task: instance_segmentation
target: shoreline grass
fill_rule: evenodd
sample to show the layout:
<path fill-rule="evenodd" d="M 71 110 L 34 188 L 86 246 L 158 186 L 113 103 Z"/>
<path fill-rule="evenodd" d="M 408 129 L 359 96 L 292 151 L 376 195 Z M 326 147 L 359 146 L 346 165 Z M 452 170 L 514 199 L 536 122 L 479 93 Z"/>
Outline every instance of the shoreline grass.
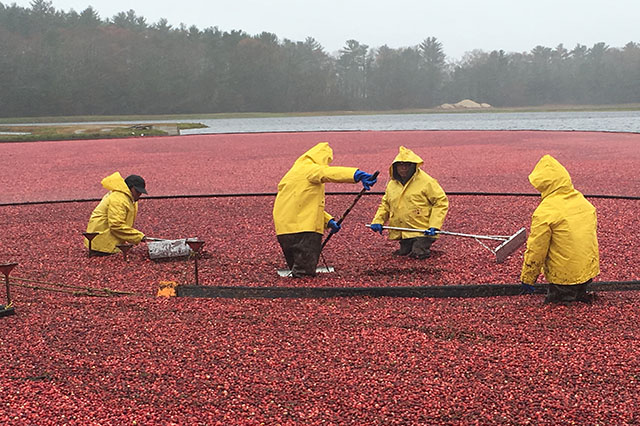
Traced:
<path fill-rule="evenodd" d="M 179 130 L 206 127 L 203 123 L 164 123 L 160 125 L 152 124 L 140 124 L 136 125 L 122 124 L 66 124 L 62 123 L 57 125 L 18 125 L 10 126 L 0 124 L 0 142 L 24 142 L 70 140 L 105 139 L 154 136 L 164 136 L 172 134 L 179 134 Z"/>

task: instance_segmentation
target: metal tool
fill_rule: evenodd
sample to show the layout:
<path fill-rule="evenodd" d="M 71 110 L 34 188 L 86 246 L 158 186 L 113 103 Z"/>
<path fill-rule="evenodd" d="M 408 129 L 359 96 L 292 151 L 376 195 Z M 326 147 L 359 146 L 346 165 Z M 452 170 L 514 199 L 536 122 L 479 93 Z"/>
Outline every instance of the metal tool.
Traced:
<path fill-rule="evenodd" d="M 335 271 L 334 267 L 330 266 L 317 266 L 316 269 L 316 273 L 330 273 L 335 272 Z M 278 269 L 277 272 L 279 276 L 283 277 L 287 277 L 291 276 L 292 271 L 289 269 Z"/>
<path fill-rule="evenodd" d="M 88 240 L 88 256 L 91 257 L 92 255 L 92 241 L 95 237 L 99 235 L 99 233 L 95 232 L 83 232 L 83 236 Z"/>
<path fill-rule="evenodd" d="M 502 263 L 511 254 L 517 250 L 526 240 L 527 236 L 525 227 L 523 227 L 515 233 L 509 236 L 487 235 L 480 235 L 443 231 L 437 230 L 436 234 L 473 238 L 490 251 L 496 256 L 496 263 Z M 420 233 L 424 235 L 428 231 L 425 229 L 419 229 L 396 227 L 384 226 L 381 228 L 386 229 Z M 503 241 L 497 248 L 493 249 L 484 244 L 480 240 L 490 240 Z M 366 224 L 367 227 L 371 228 L 371 224 Z"/>
<path fill-rule="evenodd" d="M 186 243 L 189 247 L 194 253 L 193 258 L 194 256 L 195 272 L 195 284 L 199 286 L 198 273 L 198 258 L 200 254 L 200 251 L 205 242 L 201 240 L 193 239 L 186 239 Z"/>
<path fill-rule="evenodd" d="M 154 260 L 174 258 L 186 258 L 191 255 L 192 251 L 188 243 L 189 239 L 196 242 L 197 238 L 182 239 L 173 239 L 175 240 L 146 237 L 147 245 L 150 259 Z"/>
<path fill-rule="evenodd" d="M 15 262 L 5 263 L 0 264 L 0 271 L 4 274 L 5 278 L 6 292 L 7 301 L 6 305 L 0 305 L 0 317 L 2 317 L 15 314 L 15 309 L 14 309 L 11 301 L 10 292 L 9 276 L 10 272 L 19 264 Z"/>
<path fill-rule="evenodd" d="M 347 216 L 355 205 L 364 194 L 367 190 L 363 187 L 351 204 L 337 222 L 338 225 L 341 225 L 346 216 Z M 331 231 L 322 244 L 320 251 L 322 251 L 330 239 L 335 233 Z M 375 171 L 371 178 L 376 179 L 379 175 L 379 171 Z"/>
<path fill-rule="evenodd" d="M 128 262 L 128 260 L 127 256 L 130 249 L 133 248 L 133 245 L 128 243 L 123 243 L 125 244 L 117 244 L 116 247 L 121 250 L 121 251 L 123 255 L 125 263 L 126 262 Z"/>

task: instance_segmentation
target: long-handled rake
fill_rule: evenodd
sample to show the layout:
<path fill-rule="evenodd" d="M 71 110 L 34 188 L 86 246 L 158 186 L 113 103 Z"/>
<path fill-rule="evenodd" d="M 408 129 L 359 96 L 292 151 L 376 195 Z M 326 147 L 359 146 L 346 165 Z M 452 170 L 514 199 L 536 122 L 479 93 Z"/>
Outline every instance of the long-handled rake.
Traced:
<path fill-rule="evenodd" d="M 322 251 L 335 232 L 330 232 L 325 239 L 322 244 L 320 250 L 320 256 L 322 256 L 323 263 L 325 263 L 325 266 L 320 266 L 316 267 L 316 273 L 328 273 L 335 272 L 335 268 L 331 266 L 327 266 L 322 255 Z M 340 218 L 338 219 L 337 224 L 341 225 L 346 216 L 347 216 L 362 196 L 367 190 L 364 188 L 362 188 L 353 201 Z M 284 277 L 291 276 L 291 270 L 287 269 L 278 269 L 278 275 Z M 372 176 L 373 179 L 377 179 L 380 171 L 376 171 Z"/>
<path fill-rule="evenodd" d="M 525 227 L 523 227 L 515 233 L 508 236 L 486 235 L 480 235 L 443 231 L 436 231 L 437 234 L 456 236 L 462 237 L 473 238 L 490 251 L 496 256 L 496 263 L 502 263 L 511 254 L 517 250 L 526 240 L 527 236 Z M 420 233 L 424 234 L 428 230 L 420 229 L 406 228 L 398 227 L 384 226 L 381 228 L 385 229 Z M 499 246 L 493 249 L 481 242 L 481 240 L 494 240 L 503 242 Z M 371 224 L 365 225 L 370 228 Z"/>

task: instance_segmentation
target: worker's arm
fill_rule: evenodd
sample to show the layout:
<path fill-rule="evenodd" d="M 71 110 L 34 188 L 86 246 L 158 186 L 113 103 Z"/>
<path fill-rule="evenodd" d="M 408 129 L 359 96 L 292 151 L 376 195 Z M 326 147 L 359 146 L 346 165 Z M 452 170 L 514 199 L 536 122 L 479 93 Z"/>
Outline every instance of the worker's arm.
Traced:
<path fill-rule="evenodd" d="M 124 197 L 128 197 L 123 194 L 114 194 L 108 208 L 108 224 L 110 232 L 117 238 L 137 245 L 144 237 L 143 233 L 135 229 L 127 223 L 127 219 L 130 208 L 129 206 L 130 202 Z"/>
<path fill-rule="evenodd" d="M 552 233 L 550 223 L 546 220 L 542 219 L 537 210 L 533 214 L 530 232 L 527 242 L 527 248 L 525 252 L 521 275 L 521 282 L 525 284 L 533 285 L 536 281 L 542 270 L 546 259 L 550 244 Z"/>

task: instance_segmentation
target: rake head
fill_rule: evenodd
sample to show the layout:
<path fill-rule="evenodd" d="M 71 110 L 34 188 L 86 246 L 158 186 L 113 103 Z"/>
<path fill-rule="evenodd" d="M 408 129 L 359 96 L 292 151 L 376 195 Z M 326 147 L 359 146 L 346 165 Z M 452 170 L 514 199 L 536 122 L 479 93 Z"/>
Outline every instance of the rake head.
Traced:
<path fill-rule="evenodd" d="M 514 234 L 512 235 L 495 249 L 493 251 L 496 257 L 496 263 L 503 263 L 506 258 L 520 247 L 525 242 L 527 238 L 526 229 L 523 227 Z"/>

